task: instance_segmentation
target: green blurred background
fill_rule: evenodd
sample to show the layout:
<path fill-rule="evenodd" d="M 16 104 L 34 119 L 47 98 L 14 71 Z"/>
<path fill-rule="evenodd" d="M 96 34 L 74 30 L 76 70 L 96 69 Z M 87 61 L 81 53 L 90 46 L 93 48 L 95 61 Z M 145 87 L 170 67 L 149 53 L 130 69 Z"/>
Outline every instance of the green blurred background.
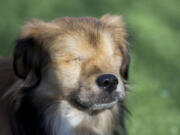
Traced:
<path fill-rule="evenodd" d="M 44 1 L 40 0 L 0 0 L 0 55 L 11 55 L 13 48 L 13 41 L 16 39 L 22 25 L 27 21 L 33 18 L 38 18 L 47 21 L 49 21 L 55 18 L 63 16 L 73 16 L 77 17 L 82 16 L 92 16 L 99 17 L 106 13 L 118 14 L 122 14 L 127 24 L 132 60 L 131 59 L 130 78 L 130 87 L 131 91 L 128 97 L 128 106 L 133 115 L 128 117 L 127 123 L 129 132 L 130 135 L 180 135 L 180 61 L 178 56 L 180 56 L 180 49 L 179 45 L 180 41 L 180 0 L 48 0 Z"/>

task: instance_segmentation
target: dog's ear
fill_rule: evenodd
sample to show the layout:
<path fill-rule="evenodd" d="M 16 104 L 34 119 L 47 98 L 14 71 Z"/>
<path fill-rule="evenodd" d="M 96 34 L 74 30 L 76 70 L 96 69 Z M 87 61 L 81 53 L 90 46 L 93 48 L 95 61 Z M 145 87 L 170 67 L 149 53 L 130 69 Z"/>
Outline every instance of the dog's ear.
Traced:
<path fill-rule="evenodd" d="M 45 45 L 51 41 L 56 31 L 57 27 L 53 25 L 41 21 L 37 21 L 37 20 L 29 23 L 23 27 L 19 38 L 16 41 L 16 45 L 14 51 L 14 56 L 13 65 L 15 73 L 18 77 L 22 79 L 26 79 L 27 75 L 31 72 L 36 77 L 39 79 L 41 76 L 42 68 L 47 61 L 48 57 L 48 53 L 46 48 Z"/>
<path fill-rule="evenodd" d="M 14 59 L 13 64 L 15 73 L 19 78 L 24 79 L 25 79 L 29 72 L 33 72 L 32 73 L 37 76 L 35 77 L 40 77 L 41 75 L 41 69 L 43 64 L 43 60 L 45 59 L 47 54 L 45 52 L 43 49 L 41 44 L 36 41 L 33 37 L 25 37 L 27 38 L 18 39 L 16 42 L 15 50 L 14 51 Z"/>
<path fill-rule="evenodd" d="M 130 57 L 128 50 L 127 49 L 122 51 L 123 55 L 123 59 L 120 71 L 120 73 L 125 80 L 128 80 L 129 72 Z"/>
<path fill-rule="evenodd" d="M 120 49 L 122 53 L 123 59 L 120 71 L 121 76 L 126 80 L 128 80 L 128 75 L 130 60 L 130 58 L 128 46 L 128 42 L 126 41 L 127 37 L 126 27 L 124 21 L 123 22 L 123 17 L 118 15 L 113 15 L 107 14 L 103 16 L 102 16 L 100 20 L 106 25 L 107 25 L 107 26 L 111 32 L 115 42 L 118 46 Z"/>

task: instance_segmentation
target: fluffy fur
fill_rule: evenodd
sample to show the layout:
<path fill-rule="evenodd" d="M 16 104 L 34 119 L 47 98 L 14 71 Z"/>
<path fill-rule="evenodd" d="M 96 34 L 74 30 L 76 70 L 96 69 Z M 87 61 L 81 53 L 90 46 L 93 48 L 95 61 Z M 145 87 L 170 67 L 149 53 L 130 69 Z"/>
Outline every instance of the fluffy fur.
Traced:
<path fill-rule="evenodd" d="M 119 134 L 116 129 L 116 125 L 119 123 L 121 127 L 120 131 L 122 135 L 126 135 L 126 131 L 124 119 L 124 113 L 126 109 L 124 104 L 126 84 L 128 77 L 129 57 L 128 48 L 126 40 L 127 35 L 124 23 L 121 16 L 115 16 L 107 14 L 99 19 L 91 17 L 74 18 L 66 17 L 54 20 L 50 22 L 45 22 L 38 20 L 34 20 L 23 26 L 19 37 L 16 41 L 16 45 L 14 51 L 13 60 L 10 58 L 0 58 L 0 94 L 1 98 L 0 103 L 0 134 L 3 135 L 108 135 Z M 112 92 L 105 91 L 97 85 L 96 80 L 99 76 L 105 74 L 113 74 L 118 80 L 117 88 Z"/>

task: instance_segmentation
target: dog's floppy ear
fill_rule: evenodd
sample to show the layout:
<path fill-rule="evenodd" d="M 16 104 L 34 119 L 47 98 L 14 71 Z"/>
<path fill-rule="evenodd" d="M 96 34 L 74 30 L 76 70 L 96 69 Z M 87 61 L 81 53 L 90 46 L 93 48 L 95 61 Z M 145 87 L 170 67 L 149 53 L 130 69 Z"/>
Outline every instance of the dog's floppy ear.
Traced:
<path fill-rule="evenodd" d="M 52 36 L 54 36 L 56 27 L 47 23 L 41 21 L 37 21 L 37 20 L 29 23 L 23 27 L 19 38 L 16 41 L 16 45 L 14 51 L 14 56 L 13 65 L 15 73 L 18 77 L 22 79 L 26 79 L 27 75 L 31 72 L 37 79 L 40 79 L 41 77 L 42 68 L 47 61 L 48 57 L 48 54 L 45 48 L 45 44 L 49 43 L 49 42 L 52 38 Z"/>
<path fill-rule="evenodd" d="M 128 80 L 128 75 L 130 60 L 128 45 L 128 42 L 126 41 L 127 35 L 126 28 L 125 24 L 123 20 L 123 17 L 118 15 L 113 15 L 107 14 L 103 16 L 102 15 L 101 20 L 102 22 L 107 25 L 111 32 L 114 38 L 115 43 L 117 44 L 121 51 L 123 56 L 123 59 L 120 71 L 121 76 L 126 80 Z"/>
<path fill-rule="evenodd" d="M 43 64 L 43 60 L 46 56 L 47 55 L 43 49 L 40 43 L 39 43 L 32 37 L 25 37 L 27 38 L 18 39 L 16 42 L 16 44 L 14 52 L 14 59 L 13 64 L 15 73 L 19 78 L 24 79 L 25 79 L 29 72 L 31 72 L 37 76 L 35 77 L 40 77 L 41 75 L 41 69 Z"/>

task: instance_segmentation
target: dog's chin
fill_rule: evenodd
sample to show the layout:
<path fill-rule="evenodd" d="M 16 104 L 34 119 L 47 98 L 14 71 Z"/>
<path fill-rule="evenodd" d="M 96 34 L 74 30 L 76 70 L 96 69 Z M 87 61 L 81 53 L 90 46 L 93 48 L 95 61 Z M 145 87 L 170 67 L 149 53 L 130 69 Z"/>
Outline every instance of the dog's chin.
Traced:
<path fill-rule="evenodd" d="M 118 103 L 119 99 L 118 101 L 118 98 L 111 98 L 113 97 L 109 98 L 108 97 L 98 100 L 93 101 L 85 102 L 82 101 L 77 99 L 78 100 L 74 100 L 72 101 L 71 99 L 71 104 L 78 109 L 82 110 L 80 111 L 93 112 L 98 112 L 103 111 L 107 109 L 111 109 L 114 105 Z"/>

